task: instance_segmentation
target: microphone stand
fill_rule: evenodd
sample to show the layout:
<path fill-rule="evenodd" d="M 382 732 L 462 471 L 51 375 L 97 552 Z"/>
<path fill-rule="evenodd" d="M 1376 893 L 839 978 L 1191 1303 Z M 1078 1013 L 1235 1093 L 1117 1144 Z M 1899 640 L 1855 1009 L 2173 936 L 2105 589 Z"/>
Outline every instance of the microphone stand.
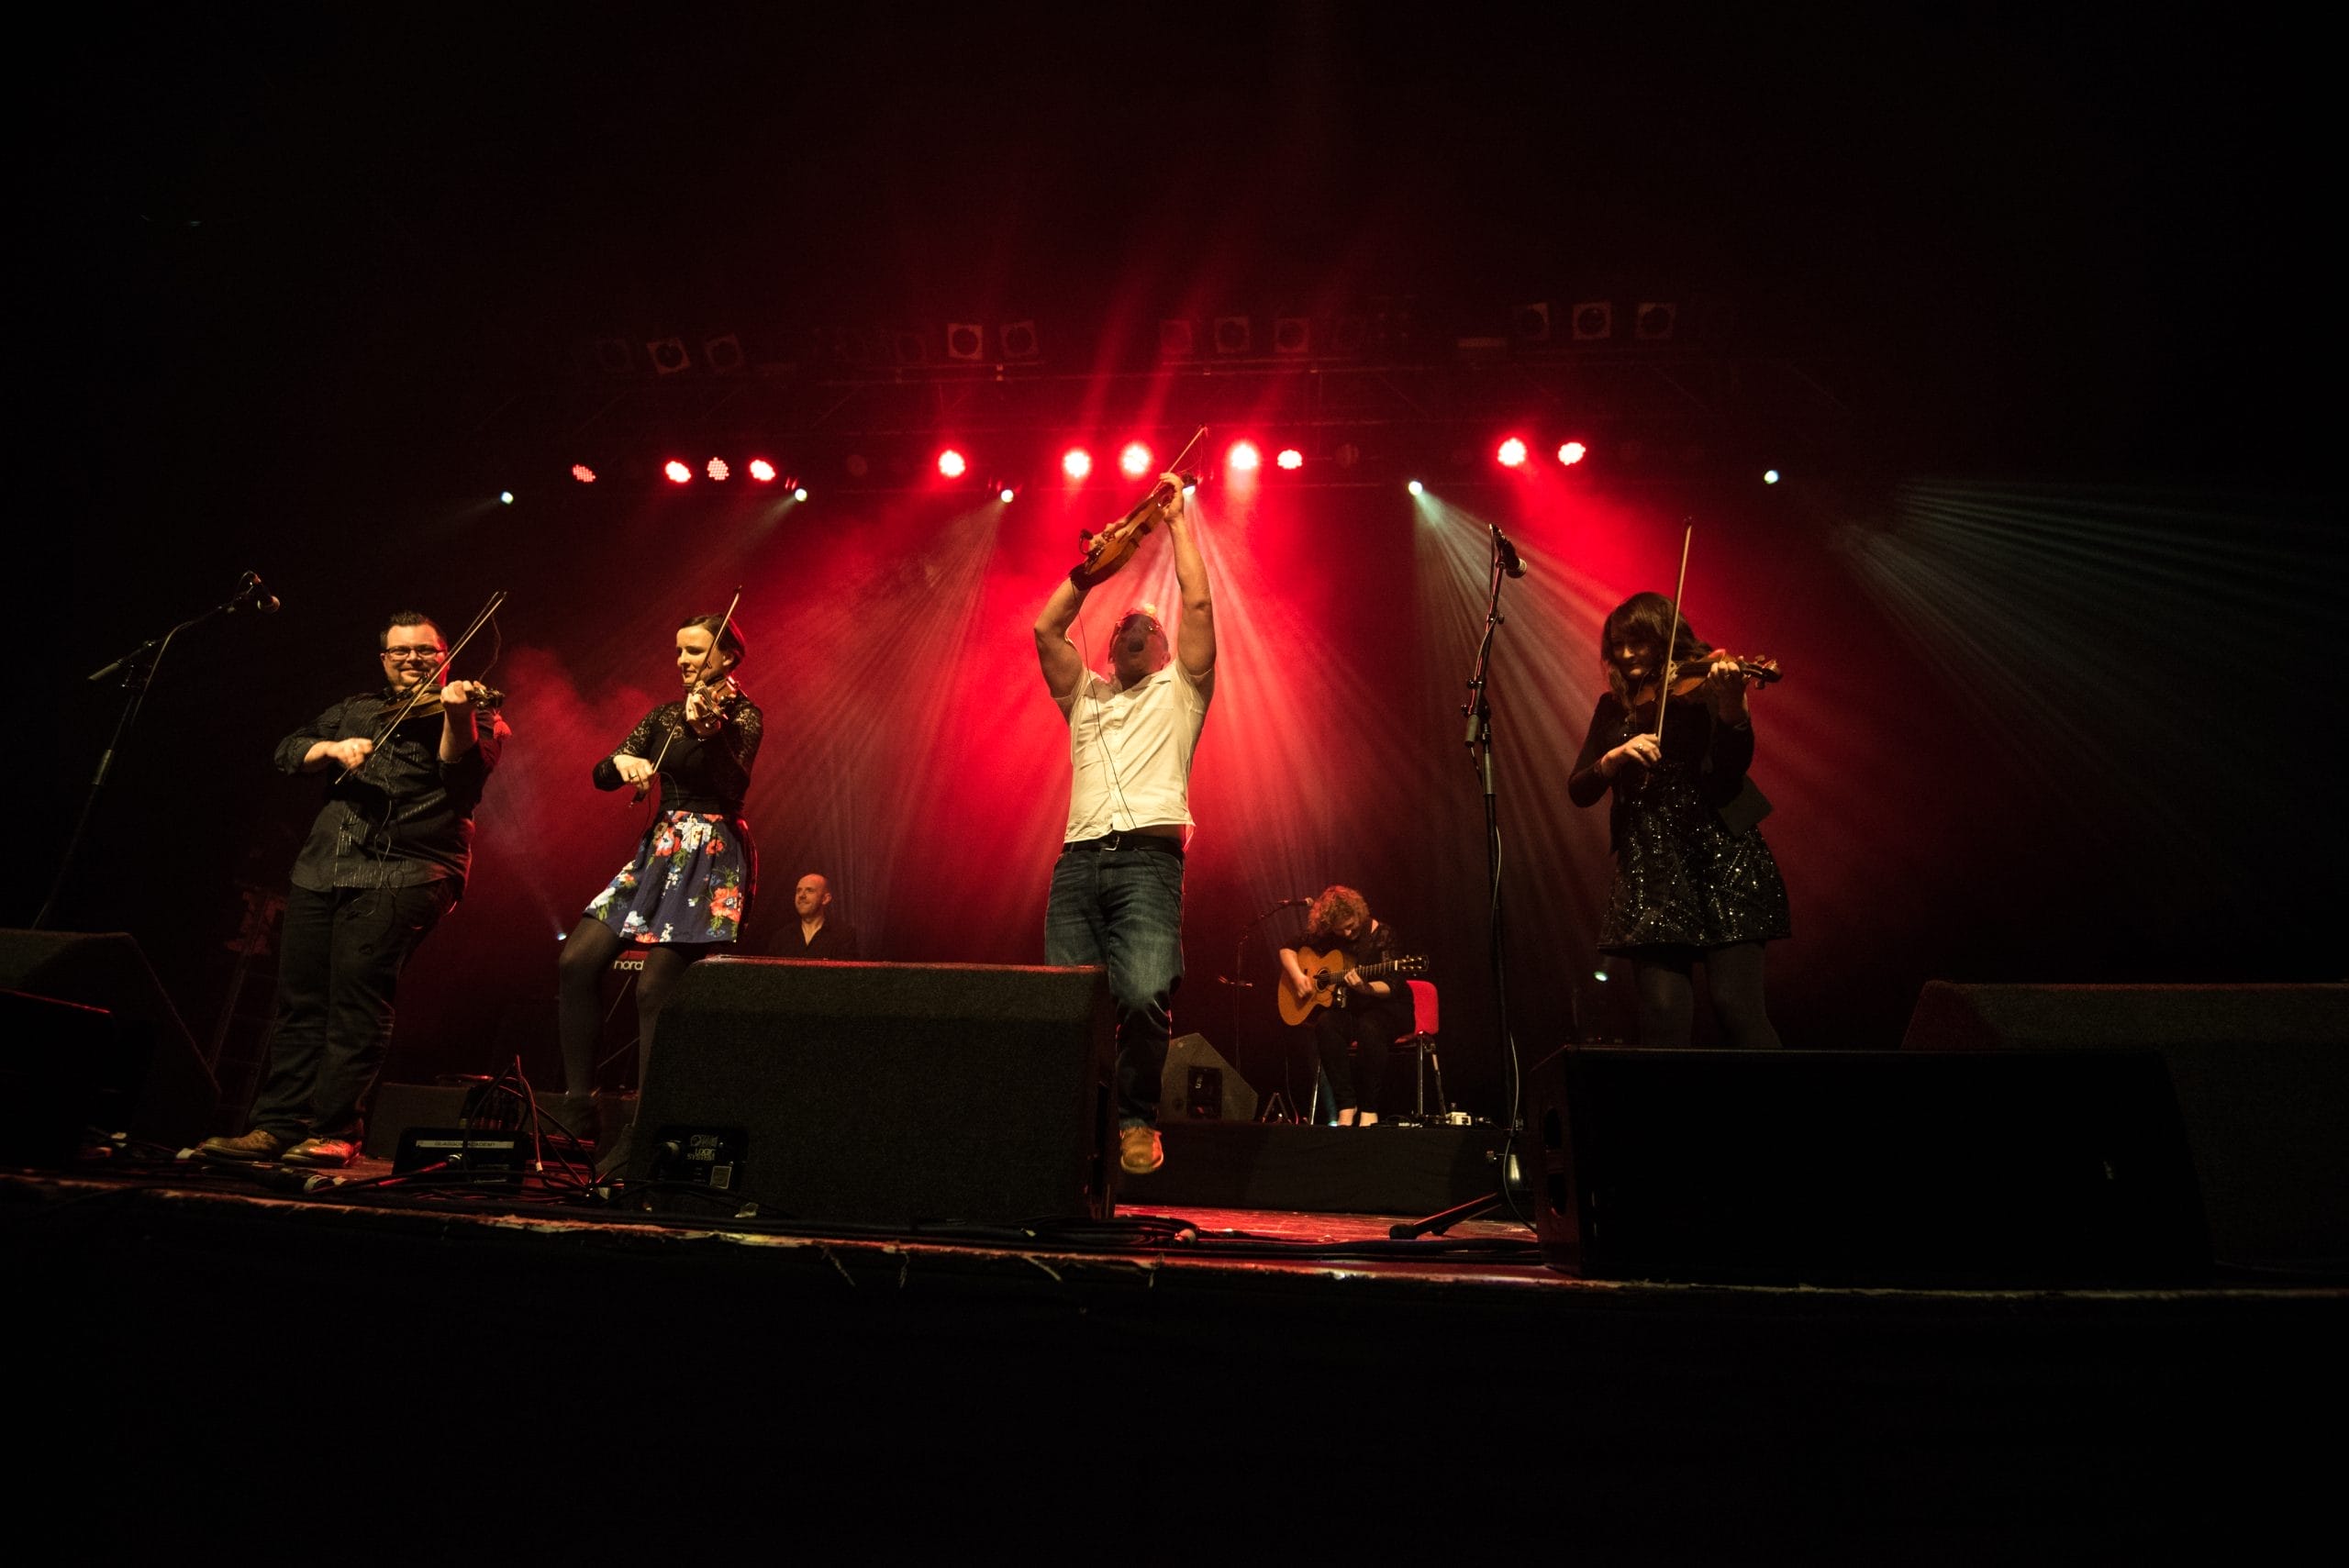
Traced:
<path fill-rule="evenodd" d="M 263 601 L 253 596 L 261 579 L 253 577 L 230 599 L 171 628 L 160 637 L 148 639 L 85 677 L 92 684 L 120 674 L 124 703 L 110 738 L 99 760 L 47 895 L 30 925 L 31 929 L 47 929 L 70 876 L 75 859 L 117 759 L 125 747 L 159 667 L 175 637 L 198 626 L 245 608 L 262 609 Z"/>
<path fill-rule="evenodd" d="M 1505 1074 L 1505 1131 L 1497 1163 L 1497 1185 L 1492 1193 L 1415 1220 L 1392 1225 L 1389 1238 L 1406 1240 L 1442 1233 L 1460 1221 L 1482 1216 L 1505 1206 L 1520 1223 L 1531 1223 L 1519 1210 L 1508 1185 L 1515 1161 L 1514 1145 L 1521 1130 L 1520 1078 L 1516 1045 L 1510 1031 L 1502 895 L 1502 854 L 1495 782 L 1494 746 L 1487 686 L 1495 641 L 1505 618 L 1498 614 L 1500 594 L 1507 576 L 1522 574 L 1522 567 L 1497 528 L 1491 528 L 1492 548 L 1486 624 L 1467 688 L 1471 695 L 1462 709 L 1465 721 L 1464 740 L 1480 779 L 1483 796 L 1488 896 L 1489 960 Z"/>
<path fill-rule="evenodd" d="M 1265 920 L 1284 909 L 1310 900 L 1283 899 L 1259 913 L 1242 928 L 1235 945 L 1234 958 L 1230 983 L 1232 988 L 1232 1040 L 1236 1064 L 1239 1059 L 1241 1022 L 1240 992 L 1253 986 L 1243 979 L 1243 958 L 1245 944 Z M 1293 1088 L 1289 1075 L 1289 1052 L 1285 1047 L 1281 1053 L 1284 1090 L 1264 1097 L 1260 1103 L 1258 1120 L 1272 1121 L 1271 1104 L 1275 1097 L 1281 1101 L 1285 1117 L 1295 1121 Z"/>

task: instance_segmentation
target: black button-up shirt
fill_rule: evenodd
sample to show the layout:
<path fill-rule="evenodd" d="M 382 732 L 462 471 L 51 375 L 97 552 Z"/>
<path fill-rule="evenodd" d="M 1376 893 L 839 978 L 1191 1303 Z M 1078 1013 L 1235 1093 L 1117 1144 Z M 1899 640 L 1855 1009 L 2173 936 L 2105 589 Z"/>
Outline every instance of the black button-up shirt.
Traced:
<path fill-rule="evenodd" d="M 343 778 L 340 765 L 329 763 L 327 798 L 294 865 L 291 882 L 297 887 L 319 892 L 340 887 L 404 886 L 446 878 L 462 886 L 469 867 L 474 815 L 509 729 L 495 713 L 478 715 L 479 743 L 453 762 L 442 762 L 438 752 L 445 721 L 438 715 L 402 722 L 359 770 Z M 405 698 L 375 693 L 348 697 L 279 742 L 273 758 L 281 772 L 298 773 L 310 749 L 317 742 L 374 738 Z"/>

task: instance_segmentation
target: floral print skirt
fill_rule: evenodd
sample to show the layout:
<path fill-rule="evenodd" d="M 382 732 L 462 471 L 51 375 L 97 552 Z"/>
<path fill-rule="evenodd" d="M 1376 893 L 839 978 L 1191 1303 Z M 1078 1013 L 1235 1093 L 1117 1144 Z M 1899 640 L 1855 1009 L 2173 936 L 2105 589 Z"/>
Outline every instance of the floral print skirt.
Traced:
<path fill-rule="evenodd" d="M 642 945 L 731 943 L 738 939 L 755 891 L 758 856 L 745 820 L 716 814 L 677 810 L 662 813 L 648 828 L 634 858 L 586 907 L 584 916 L 609 926 L 624 941 Z"/>

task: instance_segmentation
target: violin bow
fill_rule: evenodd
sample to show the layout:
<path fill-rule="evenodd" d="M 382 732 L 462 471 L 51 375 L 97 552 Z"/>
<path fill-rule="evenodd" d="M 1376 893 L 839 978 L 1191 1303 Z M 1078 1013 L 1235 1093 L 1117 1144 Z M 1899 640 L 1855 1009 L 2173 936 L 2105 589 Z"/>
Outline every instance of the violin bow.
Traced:
<path fill-rule="evenodd" d="M 1693 535 L 1693 522 L 1685 527 L 1683 550 L 1672 606 L 1672 612 L 1658 676 L 1657 711 L 1653 733 L 1661 739 L 1665 707 L 1668 701 L 1674 666 L 1673 654 L 1681 623 L 1681 608 L 1685 592 L 1686 575 Z"/>
<path fill-rule="evenodd" d="M 668 729 L 660 751 L 652 761 L 654 772 L 640 783 L 630 799 L 631 806 L 643 800 L 649 793 L 652 780 L 658 776 L 660 766 L 684 723 L 682 711 L 678 723 Z M 722 639 L 743 592 L 742 586 L 739 584 L 713 638 L 710 652 L 704 660 L 705 670 L 709 658 L 717 656 L 722 651 Z M 704 683 L 697 675 L 696 685 Z"/>
<path fill-rule="evenodd" d="M 380 747 L 428 694 L 440 690 L 448 671 L 467 644 L 486 626 L 509 595 L 506 590 L 496 590 L 464 632 L 450 649 L 431 676 L 417 685 L 392 717 L 385 721 L 371 743 L 371 747 Z M 347 767 L 335 782 L 340 783 L 360 770 Z"/>

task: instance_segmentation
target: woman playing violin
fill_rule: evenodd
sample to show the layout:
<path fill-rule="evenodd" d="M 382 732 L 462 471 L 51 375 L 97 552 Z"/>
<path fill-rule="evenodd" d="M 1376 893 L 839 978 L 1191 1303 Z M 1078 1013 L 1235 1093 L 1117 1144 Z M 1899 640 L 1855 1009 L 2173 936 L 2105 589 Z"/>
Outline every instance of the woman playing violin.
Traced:
<path fill-rule="evenodd" d="M 1600 697 L 1567 787 L 1575 805 L 1589 806 L 1612 791 L 1609 825 L 1616 874 L 1597 946 L 1631 959 L 1637 986 L 1641 1043 L 1650 1047 L 1686 1046 L 1692 1031 L 1694 967 L 1703 962 L 1714 1013 L 1728 1045 L 1775 1049 L 1780 1042 L 1763 1005 L 1764 943 L 1790 935 L 1789 902 L 1777 866 L 1756 825 L 1770 807 L 1745 775 L 1755 748 L 1747 694 L 1756 680 L 1771 674 L 1718 656 L 1678 620 L 1668 668 L 1664 651 L 1675 617 L 1672 603 L 1658 594 L 1642 592 L 1616 607 L 1602 627 L 1600 660 L 1609 690 Z"/>
<path fill-rule="evenodd" d="M 559 964 L 559 1013 L 567 1088 L 573 1095 L 592 1092 L 603 1016 L 599 994 L 603 976 L 624 946 L 635 946 L 644 956 L 637 988 L 638 1084 L 644 1082 L 660 1012 L 690 962 L 735 944 L 755 891 L 757 853 L 741 810 L 762 736 L 762 714 L 731 679 L 745 652 L 744 641 L 728 617 L 711 614 L 688 619 L 676 632 L 675 662 L 683 695 L 648 713 L 614 754 L 596 762 L 593 782 L 603 791 L 661 783 L 661 804 L 630 860 L 592 901 L 563 944 Z"/>

